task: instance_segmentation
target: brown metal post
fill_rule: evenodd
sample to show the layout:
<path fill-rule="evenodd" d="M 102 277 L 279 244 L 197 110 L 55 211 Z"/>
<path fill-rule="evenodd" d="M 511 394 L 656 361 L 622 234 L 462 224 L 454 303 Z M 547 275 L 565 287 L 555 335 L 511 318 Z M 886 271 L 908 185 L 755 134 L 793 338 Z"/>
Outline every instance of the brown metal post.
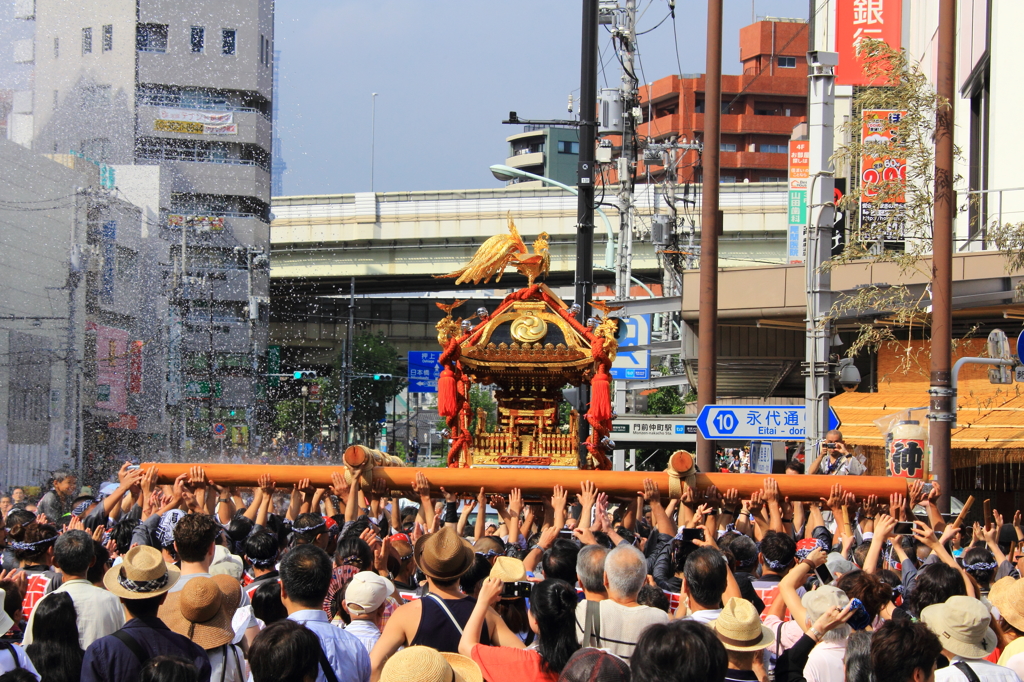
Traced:
<path fill-rule="evenodd" d="M 721 82 L 722 62 L 723 0 L 708 0 L 708 20 L 705 89 L 704 134 L 702 156 L 702 211 L 700 237 L 699 331 L 697 387 L 698 397 L 698 408 L 715 403 L 716 395 L 718 274 L 719 196 L 720 168 Z M 714 471 L 715 441 L 697 436 L 697 463 L 700 470 L 705 472 Z"/>
<path fill-rule="evenodd" d="M 935 135 L 935 177 L 932 262 L 932 308 L 929 434 L 931 446 L 931 469 L 942 487 L 942 496 L 939 502 L 940 510 L 948 513 L 951 488 L 950 443 L 951 423 L 955 420 L 956 402 L 951 380 L 951 358 L 952 328 L 951 305 L 954 198 L 953 183 L 953 125 L 955 96 L 955 50 L 956 0 L 940 0 L 938 32 L 936 90 L 940 102 L 937 109 Z"/>

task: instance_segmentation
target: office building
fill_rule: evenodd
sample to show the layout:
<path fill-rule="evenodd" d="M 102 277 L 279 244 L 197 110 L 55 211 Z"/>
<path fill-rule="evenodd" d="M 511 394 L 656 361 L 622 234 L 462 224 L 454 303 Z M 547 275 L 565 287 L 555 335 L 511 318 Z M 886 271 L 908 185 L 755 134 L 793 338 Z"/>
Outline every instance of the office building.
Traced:
<path fill-rule="evenodd" d="M 173 345 L 172 376 L 180 366 L 181 402 L 171 390 L 167 402 L 182 424 L 182 436 L 171 447 L 208 442 L 212 423 L 227 423 L 233 445 L 247 446 L 249 429 L 266 414 L 260 388 L 267 341 L 268 263 L 272 144 L 273 78 L 273 0 L 230 0 L 223 2 L 140 0 L 136 3 L 57 0 L 36 0 L 32 13 L 35 28 L 31 55 L 34 81 L 30 99 L 16 92 L 14 98 L 20 126 L 32 130 L 28 146 L 38 153 L 78 154 L 96 163 L 117 166 L 157 166 L 165 186 L 150 229 L 168 243 L 169 274 L 162 284 L 171 290 L 170 336 L 181 335 Z"/>
<path fill-rule="evenodd" d="M 507 137 L 505 141 L 509 144 L 508 155 L 505 165 L 568 185 L 575 185 L 577 180 L 577 169 L 579 153 L 579 133 L 575 127 L 525 125 L 523 132 Z M 510 180 L 505 184 L 528 188 L 544 186 L 541 181 L 517 177 Z"/>

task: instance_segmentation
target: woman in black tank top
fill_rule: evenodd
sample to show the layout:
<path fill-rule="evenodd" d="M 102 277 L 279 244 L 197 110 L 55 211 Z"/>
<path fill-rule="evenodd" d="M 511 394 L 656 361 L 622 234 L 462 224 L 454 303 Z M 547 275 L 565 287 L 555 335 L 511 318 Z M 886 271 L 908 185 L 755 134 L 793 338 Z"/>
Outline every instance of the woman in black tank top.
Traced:
<path fill-rule="evenodd" d="M 432 593 L 419 600 L 422 608 L 419 625 L 411 644 L 431 647 L 441 652 L 458 653 L 461 632 L 475 607 L 475 600 L 469 597 L 454 600 L 441 598 Z M 489 634 L 485 622 L 481 636 L 480 644 L 490 644 Z M 441 607 L 442 602 L 447 609 Z"/>

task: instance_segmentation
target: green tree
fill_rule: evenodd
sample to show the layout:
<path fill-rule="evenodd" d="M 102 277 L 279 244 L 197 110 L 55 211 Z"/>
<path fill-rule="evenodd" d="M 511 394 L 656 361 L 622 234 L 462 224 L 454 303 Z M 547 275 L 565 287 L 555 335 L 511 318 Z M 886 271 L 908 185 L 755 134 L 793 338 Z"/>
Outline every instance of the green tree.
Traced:
<path fill-rule="evenodd" d="M 496 426 L 497 404 L 493 397 L 491 392 L 478 385 L 472 385 L 469 394 L 471 413 L 470 432 L 475 435 L 479 426 L 478 421 L 476 416 L 478 409 L 484 409 L 487 414 L 487 423 L 489 428 L 485 429 L 485 432 L 492 432 L 496 430 Z M 446 419 L 440 418 L 437 423 L 437 429 L 439 432 L 444 431 L 447 427 Z"/>
<path fill-rule="evenodd" d="M 399 352 L 382 332 L 374 334 L 362 333 L 353 338 L 352 397 L 352 423 L 359 440 L 367 442 L 378 429 L 380 421 L 386 417 L 391 401 L 407 386 Z M 392 379 L 375 380 L 369 375 L 390 374 Z"/>
<path fill-rule="evenodd" d="M 828 315 L 829 320 L 873 317 L 887 313 L 893 325 L 876 325 L 873 319 L 860 324 L 857 336 L 846 353 L 851 357 L 863 351 L 876 352 L 882 345 L 913 337 L 914 328 L 925 329 L 929 326 L 927 291 L 916 293 L 906 282 L 931 278 L 929 255 L 932 249 L 934 193 L 934 140 L 936 113 L 950 105 L 938 96 L 918 64 L 903 51 L 893 49 L 882 41 L 864 40 L 860 48 L 865 64 L 865 73 L 870 79 L 885 78 L 891 86 L 858 88 L 853 100 L 853 114 L 841 130 L 848 142 L 837 149 L 832 159 L 838 175 L 850 170 L 852 182 L 839 207 L 847 216 L 847 244 L 843 253 L 822 265 L 825 270 L 852 261 L 893 264 L 898 268 L 899 276 L 895 281 L 858 287 L 854 294 L 840 297 Z M 896 137 L 885 142 L 862 137 L 862 113 L 866 110 L 905 111 L 898 124 Z M 861 158 L 866 155 L 874 158 L 906 159 L 906 176 L 880 177 L 879 181 L 862 185 Z M 882 206 L 900 196 L 905 197 L 901 210 L 890 213 L 885 221 L 874 224 L 861 224 L 859 208 L 861 203 Z M 899 372 L 920 371 L 927 360 L 918 356 L 924 347 L 915 352 L 909 344 L 897 356 L 900 360 Z M 902 232 L 903 250 L 884 248 L 895 232 Z"/>
<path fill-rule="evenodd" d="M 689 395 L 685 396 L 681 396 L 677 387 L 673 386 L 665 386 L 660 388 L 648 396 L 648 400 L 646 414 L 658 415 L 683 414 L 685 409 L 686 399 Z"/>
<path fill-rule="evenodd" d="M 338 380 L 334 377 L 319 377 L 315 380 L 300 382 L 308 389 L 317 386 L 316 395 L 311 389 L 305 400 L 305 434 L 307 443 L 318 440 L 321 426 L 336 423 L 334 407 L 339 401 Z M 278 400 L 274 405 L 274 423 L 276 430 L 294 433 L 297 437 L 301 437 L 302 427 L 303 401 L 301 397 Z"/>

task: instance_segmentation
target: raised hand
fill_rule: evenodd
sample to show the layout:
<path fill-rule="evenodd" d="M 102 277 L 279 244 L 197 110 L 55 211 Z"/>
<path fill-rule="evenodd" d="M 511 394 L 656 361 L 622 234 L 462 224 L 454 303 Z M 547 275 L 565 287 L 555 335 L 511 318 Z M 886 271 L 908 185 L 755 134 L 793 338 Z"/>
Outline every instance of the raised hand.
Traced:
<path fill-rule="evenodd" d="M 430 484 L 427 478 L 422 471 L 417 471 L 414 483 L 413 484 L 413 492 L 417 494 L 422 499 L 429 499 L 431 493 Z"/>
<path fill-rule="evenodd" d="M 446 503 L 457 503 L 459 499 L 459 494 L 454 492 L 449 494 L 444 487 L 438 488 L 444 497 Z"/>
<path fill-rule="evenodd" d="M 270 474 L 263 474 L 258 477 L 257 482 L 259 488 L 265 496 L 269 496 L 273 494 L 275 489 L 275 482 L 272 481 Z"/>
<path fill-rule="evenodd" d="M 740 507 L 741 503 L 739 492 L 737 488 L 729 488 L 722 497 L 722 506 L 734 512 Z"/>
<path fill-rule="evenodd" d="M 567 492 L 563 486 L 556 484 L 553 489 L 551 500 L 551 504 L 556 513 L 560 510 L 564 511 L 567 506 L 568 498 Z"/>
<path fill-rule="evenodd" d="M 912 479 L 908 484 L 908 489 L 907 500 L 911 509 L 912 509 L 922 502 L 927 496 L 924 484 L 921 480 Z"/>
<path fill-rule="evenodd" d="M 894 529 L 897 522 L 895 518 L 887 514 L 879 514 L 875 517 L 874 528 L 874 534 L 877 538 L 880 536 L 883 541 L 891 537 Z"/>
<path fill-rule="evenodd" d="M 388 566 L 388 559 L 390 547 L 390 538 L 386 537 L 382 542 L 379 542 L 379 547 L 374 550 L 374 568 L 378 573 L 387 572 Z"/>
<path fill-rule="evenodd" d="M 642 496 L 646 504 L 656 503 L 660 504 L 660 493 L 658 484 L 652 478 L 645 478 L 643 482 L 644 486 L 644 490 L 638 492 L 638 496 Z"/>
<path fill-rule="evenodd" d="M 764 479 L 763 486 L 763 496 L 766 503 L 778 503 L 780 498 L 778 486 L 778 482 L 773 478 L 769 477 Z"/>
<path fill-rule="evenodd" d="M 189 470 L 189 483 L 194 489 L 205 488 L 207 484 L 206 475 L 204 470 L 201 466 L 195 465 L 197 466 L 191 466 Z"/>
<path fill-rule="evenodd" d="M 578 498 L 580 504 L 584 507 L 593 507 L 596 501 L 597 493 L 597 486 L 591 481 L 588 480 L 581 483 L 581 492 Z"/>
<path fill-rule="evenodd" d="M 512 516 L 518 518 L 523 509 L 523 502 L 521 490 L 518 488 L 513 488 L 510 492 L 508 510 Z"/>
<path fill-rule="evenodd" d="M 765 503 L 762 491 L 754 491 L 751 496 L 751 497 L 746 503 L 747 510 L 753 515 L 756 516 L 762 511 Z"/>

